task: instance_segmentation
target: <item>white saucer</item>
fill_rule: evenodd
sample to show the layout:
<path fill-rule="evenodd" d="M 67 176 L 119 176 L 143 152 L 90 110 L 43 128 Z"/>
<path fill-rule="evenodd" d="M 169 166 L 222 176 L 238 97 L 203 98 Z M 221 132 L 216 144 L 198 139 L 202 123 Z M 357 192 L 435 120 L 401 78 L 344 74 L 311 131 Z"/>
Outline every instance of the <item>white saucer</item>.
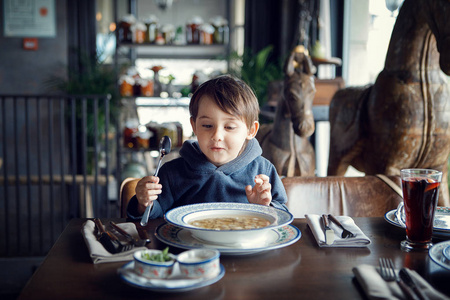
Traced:
<path fill-rule="evenodd" d="M 448 260 L 444 257 L 443 252 L 446 248 L 447 250 L 450 245 L 450 241 L 446 241 L 438 243 L 437 243 L 433 245 L 429 251 L 429 255 L 430 257 L 435 263 L 448 270 L 450 270 L 450 260 Z"/>
<path fill-rule="evenodd" d="M 250 246 L 248 244 L 235 247 L 233 247 L 222 245 L 210 244 L 200 241 L 192 236 L 189 230 L 167 223 L 159 225 L 155 232 L 157 238 L 168 245 L 184 249 L 207 248 L 216 249 L 225 255 L 247 255 L 280 248 L 293 244 L 300 239 L 301 233 L 299 229 L 291 225 L 287 225 L 276 229 L 268 230 L 266 241 L 264 244 L 258 243 L 258 245 Z"/>
<path fill-rule="evenodd" d="M 446 239 L 450 238 L 450 207 L 437 207 L 435 215 L 433 233 L 433 237 L 441 238 Z M 397 219 L 396 214 L 397 208 L 388 212 L 384 216 L 385 220 L 389 223 L 393 225 L 402 228 L 406 227 L 399 223 Z"/>
<path fill-rule="evenodd" d="M 445 259 L 449 262 L 450 262 L 450 245 L 446 246 L 443 250 L 443 255 Z"/>
<path fill-rule="evenodd" d="M 225 267 L 220 263 L 220 272 L 217 276 L 210 278 L 203 278 L 195 279 L 183 278 L 177 264 L 175 265 L 173 273 L 168 279 L 148 279 L 137 274 L 134 270 L 134 261 L 131 261 L 118 269 L 118 273 L 121 279 L 126 283 L 132 286 L 152 291 L 163 292 L 183 292 L 199 288 L 210 285 L 220 280 L 225 275 Z"/>

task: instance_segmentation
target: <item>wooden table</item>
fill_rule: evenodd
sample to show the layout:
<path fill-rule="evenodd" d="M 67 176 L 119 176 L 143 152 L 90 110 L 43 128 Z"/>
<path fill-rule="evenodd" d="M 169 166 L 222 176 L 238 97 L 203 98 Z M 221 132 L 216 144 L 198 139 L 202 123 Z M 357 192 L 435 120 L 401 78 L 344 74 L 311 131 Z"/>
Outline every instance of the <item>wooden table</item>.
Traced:
<path fill-rule="evenodd" d="M 294 244 L 287 247 L 249 256 L 220 256 L 226 271 L 225 276 L 219 281 L 209 286 L 182 293 L 156 293 L 126 285 L 118 276 L 117 269 L 126 263 L 110 263 L 94 265 L 90 259 L 87 248 L 81 234 L 81 228 L 85 219 L 73 219 L 56 242 L 43 263 L 34 274 L 21 293 L 18 299 L 178 299 L 259 299 L 366 299 L 352 272 L 353 267 L 362 264 L 377 265 L 379 257 L 391 257 L 397 267 L 405 266 L 417 271 L 442 292 L 450 296 L 450 272 L 438 266 L 428 258 L 428 254 L 423 252 L 407 253 L 400 250 L 399 243 L 405 236 L 404 230 L 391 225 L 381 218 L 355 218 L 356 222 L 373 242 L 366 248 L 319 248 L 316 243 L 305 219 L 295 219 L 293 224 L 302 231 L 302 238 Z M 156 227 L 164 221 L 159 219 L 150 221 L 146 228 L 152 238 L 152 242 L 148 247 L 163 249 L 165 245 L 157 240 L 153 234 Z M 171 247 L 170 252 L 177 253 L 185 250 Z M 123 218 L 115 222 L 124 222 Z"/>

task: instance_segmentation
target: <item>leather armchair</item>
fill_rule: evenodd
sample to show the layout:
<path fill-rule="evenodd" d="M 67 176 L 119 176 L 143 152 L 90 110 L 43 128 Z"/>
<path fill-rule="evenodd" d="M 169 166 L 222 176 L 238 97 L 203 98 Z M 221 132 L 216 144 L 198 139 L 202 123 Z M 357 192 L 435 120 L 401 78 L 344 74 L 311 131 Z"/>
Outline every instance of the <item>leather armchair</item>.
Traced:
<path fill-rule="evenodd" d="M 316 214 L 331 213 L 335 215 L 345 215 L 353 217 L 376 217 L 383 216 L 388 211 L 396 208 L 403 198 L 390 186 L 384 181 L 376 176 L 353 177 L 335 176 L 328 177 L 286 177 L 282 179 L 284 185 L 288 196 L 288 201 L 287 205 L 291 213 L 297 218 L 303 218 L 305 214 Z M 139 179 L 133 178 L 127 178 L 122 182 L 120 190 L 120 207 L 121 217 L 126 217 L 126 211 L 127 205 L 131 197 L 135 195 L 135 188 Z M 401 181 L 400 177 L 394 176 L 387 176 L 398 189 L 401 185 Z"/>
<path fill-rule="evenodd" d="M 376 217 L 383 216 L 388 211 L 396 208 L 402 200 L 402 196 L 391 187 L 383 180 L 376 176 L 353 177 L 335 176 L 329 176 L 327 177 L 287 177 L 282 179 L 284 185 L 288 196 L 288 201 L 287 205 L 291 213 L 297 218 L 304 217 L 305 214 L 317 214 L 330 213 L 336 215 L 345 215 L 353 217 Z M 392 183 L 396 185 L 398 190 L 401 186 L 401 180 L 399 176 L 388 176 Z"/>

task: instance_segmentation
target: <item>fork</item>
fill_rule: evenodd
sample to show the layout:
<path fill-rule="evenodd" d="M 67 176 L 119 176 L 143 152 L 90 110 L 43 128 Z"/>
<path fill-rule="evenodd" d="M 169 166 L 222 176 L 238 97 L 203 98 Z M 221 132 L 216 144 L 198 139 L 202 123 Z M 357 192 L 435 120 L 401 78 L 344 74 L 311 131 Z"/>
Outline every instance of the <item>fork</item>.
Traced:
<path fill-rule="evenodd" d="M 355 237 L 355 234 L 346 229 L 332 214 L 329 214 L 328 217 L 330 220 L 340 227 L 343 231 L 341 235 L 342 238 L 348 238 Z"/>
<path fill-rule="evenodd" d="M 380 258 L 379 260 L 380 272 L 381 277 L 386 281 L 390 282 L 392 281 L 396 281 L 396 282 L 399 286 L 405 295 L 407 299 L 412 300 L 419 300 L 415 294 L 413 292 L 399 277 L 395 270 L 392 260 L 387 258 Z"/>
<path fill-rule="evenodd" d="M 135 246 L 140 247 L 145 245 L 146 243 L 147 245 L 147 240 L 134 238 L 133 236 L 120 227 L 115 223 L 112 221 L 110 221 L 110 225 L 119 233 L 127 239 L 127 241 Z"/>
<path fill-rule="evenodd" d="M 110 237 L 113 242 L 118 244 L 118 247 L 117 252 L 124 252 L 130 250 L 134 248 L 134 244 L 127 244 L 129 243 L 124 244 L 124 243 L 120 241 L 118 237 L 110 231 L 106 230 L 107 235 Z"/>

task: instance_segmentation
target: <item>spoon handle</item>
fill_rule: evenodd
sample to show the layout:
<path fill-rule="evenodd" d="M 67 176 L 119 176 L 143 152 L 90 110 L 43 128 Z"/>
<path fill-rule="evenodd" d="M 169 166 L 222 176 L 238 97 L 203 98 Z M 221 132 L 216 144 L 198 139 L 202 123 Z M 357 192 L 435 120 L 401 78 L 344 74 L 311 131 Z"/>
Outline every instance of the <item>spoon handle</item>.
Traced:
<path fill-rule="evenodd" d="M 144 213 L 140 222 L 141 226 L 146 226 L 148 222 L 150 212 L 152 205 L 148 205 Z M 164 155 L 163 153 L 160 157 L 156 170 L 154 174 L 154 176 L 157 176 L 161 165 L 162 159 Z"/>
<path fill-rule="evenodd" d="M 143 216 L 142 215 L 141 223 L 140 221 L 141 226 L 146 226 L 148 222 L 150 211 L 151 206 L 149 204 L 146 208 L 146 209 Z"/>

